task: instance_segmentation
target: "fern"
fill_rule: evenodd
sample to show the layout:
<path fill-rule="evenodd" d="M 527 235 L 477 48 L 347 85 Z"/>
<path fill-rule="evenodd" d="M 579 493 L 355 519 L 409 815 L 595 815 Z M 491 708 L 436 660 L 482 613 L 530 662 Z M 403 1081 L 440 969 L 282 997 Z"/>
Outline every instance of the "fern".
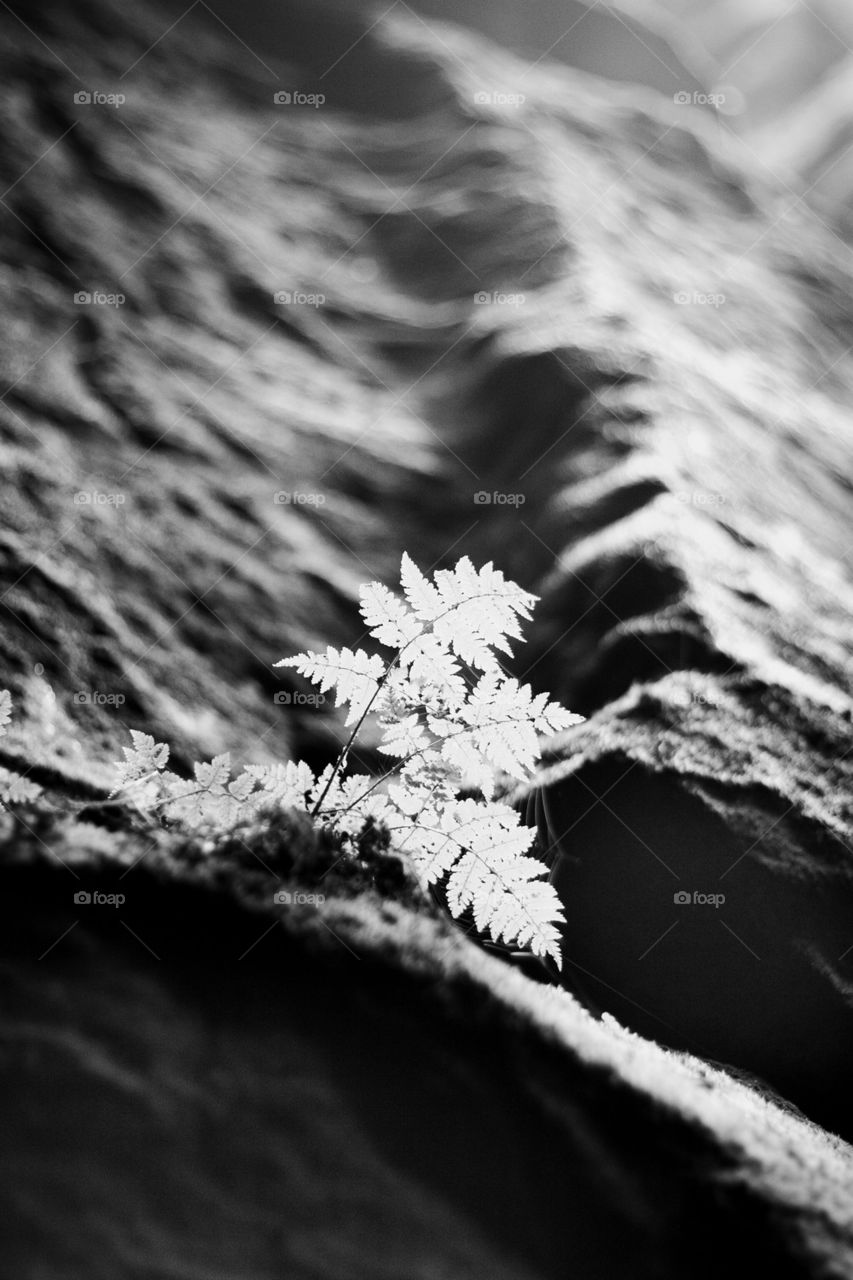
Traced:
<path fill-rule="evenodd" d="M 337 759 L 317 777 L 304 762 L 247 767 L 234 778 L 227 754 L 195 767 L 194 779 L 183 780 L 167 770 L 169 747 L 138 731 L 119 768 L 118 793 L 128 792 L 142 808 L 161 807 L 169 818 L 194 826 L 227 827 L 271 805 L 308 811 L 318 823 L 334 827 L 354 847 L 367 823 L 387 828 L 395 846 L 410 857 L 425 886 L 441 884 L 452 916 L 471 911 L 477 928 L 497 942 L 527 947 L 560 965 L 559 932 L 562 910 L 543 863 L 529 853 L 536 834 L 500 796 L 511 783 L 528 780 L 539 758 L 539 736 L 568 728 L 582 719 L 503 673 L 499 655 L 511 653 L 510 640 L 521 638 L 521 622 L 530 618 L 535 599 L 489 564 L 478 571 L 467 557 L 430 579 L 404 554 L 401 565 L 401 595 L 376 582 L 361 587 L 361 613 L 373 641 L 391 652 L 387 659 L 348 648 L 302 653 L 275 664 L 291 668 L 348 707 L 345 725 L 353 727 Z M 380 730 L 379 751 L 392 761 L 381 777 L 345 773 L 349 752 L 368 715 L 376 716 Z"/>
<path fill-rule="evenodd" d="M 0 812 L 8 805 L 24 804 L 35 800 L 41 793 L 41 787 L 24 776 L 0 766 Z M 0 736 L 4 735 L 11 719 L 12 701 L 10 693 L 4 689 L 0 694 Z"/>
<path fill-rule="evenodd" d="M 369 657 L 362 651 L 354 652 L 345 648 L 338 651 L 329 646 L 325 655 L 306 653 L 290 660 L 290 665 L 296 666 L 300 674 L 317 684 L 322 692 L 335 688 L 337 693 L 337 705 L 351 704 L 345 724 L 361 719 L 375 697 L 383 671 L 382 660 L 377 657 Z"/>

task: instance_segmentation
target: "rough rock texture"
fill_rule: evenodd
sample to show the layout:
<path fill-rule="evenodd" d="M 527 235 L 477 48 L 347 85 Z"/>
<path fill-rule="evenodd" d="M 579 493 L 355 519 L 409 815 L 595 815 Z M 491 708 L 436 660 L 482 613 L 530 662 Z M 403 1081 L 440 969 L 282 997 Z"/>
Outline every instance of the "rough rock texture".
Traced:
<path fill-rule="evenodd" d="M 748 1275 L 847 1276 L 853 1267 L 851 1180 L 849 1076 L 853 1049 L 850 634 L 851 272 L 846 249 L 783 190 L 750 177 L 698 122 L 678 123 L 660 101 L 543 64 L 522 108 L 476 97 L 518 82 L 520 64 L 481 40 L 395 12 L 379 23 L 280 4 L 260 46 L 256 13 L 198 6 L 171 29 L 164 11 L 93 1 L 2 9 L 2 482 L 0 683 L 16 696 L 16 719 L 0 757 L 46 785 L 48 801 L 5 830 L 3 1065 L 9 1076 L 4 1219 L 13 1221 L 15 1276 L 563 1276 Z M 220 864 L 103 806 L 112 760 L 133 726 L 173 742 L 178 764 L 228 748 L 242 759 L 327 755 L 340 727 L 331 708 L 299 705 L 271 663 L 306 644 L 358 641 L 357 583 L 392 574 L 404 546 L 422 562 L 490 559 L 544 598 L 515 670 L 590 718 L 553 748 L 541 787 L 530 793 L 567 907 L 564 991 L 552 991 L 478 951 L 373 854 L 355 877 L 327 876 L 291 832 L 251 845 L 257 888 L 223 855 Z M 320 912 L 277 912 L 268 895 L 280 879 L 328 894 Z M 126 893 L 121 909 L 74 904 L 80 885 Z M 48 816 L 71 799 L 92 801 L 78 827 Z M 323 108 L 273 102 L 280 90 L 325 94 Z M 78 92 L 124 93 L 121 107 L 73 101 Z M 126 295 L 121 306 L 74 302 L 92 291 Z"/>
<path fill-rule="evenodd" d="M 4 1213 L 6 1267 L 16 1276 L 390 1277 L 576 1277 L 745 1276 L 762 1267 L 778 1277 L 847 1276 L 853 1263 L 850 1150 L 720 1072 L 673 1055 L 585 1012 L 566 993 L 536 984 L 480 953 L 413 897 L 397 872 L 375 888 L 326 874 L 327 904 L 305 914 L 271 904 L 269 867 L 290 888 L 313 886 L 324 862 L 293 833 L 245 832 L 239 845 L 190 870 L 187 849 L 116 835 L 106 856 L 84 829 L 61 836 L 67 867 L 57 865 L 26 834 L 5 847 L 3 914 Z M 73 904 L 73 891 L 126 892 L 121 909 Z"/>

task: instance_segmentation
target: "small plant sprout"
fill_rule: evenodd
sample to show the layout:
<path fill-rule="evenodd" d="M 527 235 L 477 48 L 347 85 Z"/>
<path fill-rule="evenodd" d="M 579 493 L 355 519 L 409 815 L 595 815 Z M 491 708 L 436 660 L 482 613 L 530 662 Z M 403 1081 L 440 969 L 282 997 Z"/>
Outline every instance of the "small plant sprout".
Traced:
<path fill-rule="evenodd" d="M 120 767 L 119 791 L 132 788 L 140 808 L 168 807 L 168 815 L 193 824 L 229 825 L 271 805 L 307 811 L 317 823 L 334 828 L 351 846 L 369 822 L 386 828 L 396 849 L 410 857 L 425 886 L 442 885 L 451 915 L 457 918 L 470 909 L 477 928 L 497 942 L 527 948 L 560 964 L 559 930 L 563 911 L 544 864 L 530 853 L 536 831 L 521 823 L 519 812 L 501 798 L 511 785 L 530 779 L 538 762 L 540 736 L 562 731 L 582 719 L 504 673 L 500 658 L 511 655 L 510 640 L 521 640 L 521 622 L 529 619 L 536 599 L 489 564 L 478 571 L 467 557 L 427 578 L 404 553 L 401 568 L 401 595 L 376 582 L 361 588 L 361 614 L 374 642 L 389 653 L 386 657 L 346 648 L 302 653 L 275 664 L 295 670 L 347 708 L 346 725 L 351 730 L 336 760 L 317 777 L 304 762 L 247 767 L 233 780 L 227 754 L 195 767 L 194 780 L 183 780 L 167 771 L 168 747 L 137 731 Z M 379 720 L 379 751 L 389 759 L 388 768 L 378 777 L 347 773 L 349 754 L 369 715 Z"/>

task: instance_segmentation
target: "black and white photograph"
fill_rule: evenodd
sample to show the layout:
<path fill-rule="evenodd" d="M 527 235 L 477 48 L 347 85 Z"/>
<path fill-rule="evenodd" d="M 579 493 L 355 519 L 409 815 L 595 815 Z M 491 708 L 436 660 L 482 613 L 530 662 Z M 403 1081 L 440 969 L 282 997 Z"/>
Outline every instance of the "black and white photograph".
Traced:
<path fill-rule="evenodd" d="M 0 1280 L 853 1280 L 853 3 L 841 0 L 0 0 Z"/>

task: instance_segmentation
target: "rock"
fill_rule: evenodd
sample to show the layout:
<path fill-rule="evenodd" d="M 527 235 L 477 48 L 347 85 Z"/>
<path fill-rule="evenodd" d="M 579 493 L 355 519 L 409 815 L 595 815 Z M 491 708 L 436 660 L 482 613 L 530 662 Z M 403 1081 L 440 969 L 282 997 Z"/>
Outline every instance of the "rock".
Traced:
<path fill-rule="evenodd" d="M 684 678 L 681 674 L 632 691 L 590 721 L 574 746 L 567 782 L 551 786 L 542 800 L 543 816 L 559 851 L 553 876 L 567 907 L 566 970 L 590 1002 L 652 1038 L 751 1071 L 834 1132 L 853 1136 L 853 1115 L 847 1082 L 853 1046 L 849 965 L 853 900 L 845 828 L 845 794 L 850 792 L 849 719 L 827 716 L 818 738 L 813 709 L 755 681 Z"/>
<path fill-rule="evenodd" d="M 44 3 L 3 9 L 4 332 L 2 342 L 2 680 L 17 704 L 0 760 L 42 784 L 46 799 L 3 828 L 6 1122 L 6 1204 L 15 1276 L 322 1275 L 666 1276 L 850 1274 L 851 1113 L 850 576 L 851 274 L 847 251 L 809 212 L 720 150 L 714 130 L 659 99 L 543 64 L 524 104 L 476 100 L 483 84 L 514 84 L 520 64 L 486 40 L 395 12 L 377 23 L 287 4 L 264 42 L 199 6 L 168 30 L 167 11 L 92 0 L 69 7 Z M 254 833 L 246 850 L 203 851 L 105 806 L 114 760 L 134 727 L 171 742 L 177 768 L 226 749 L 241 760 L 328 759 L 342 727 L 333 707 L 305 708 L 271 664 L 303 646 L 358 642 L 357 585 L 393 576 L 403 548 L 424 564 L 491 559 L 543 599 L 514 671 L 589 717 L 554 746 L 528 802 L 537 811 L 568 913 L 563 991 L 528 979 L 451 928 L 380 849 L 331 876 L 303 831 Z M 289 914 L 268 898 L 279 882 L 327 899 Z M 73 900 L 96 891 L 126 903 Z"/>
<path fill-rule="evenodd" d="M 535 9 L 523 8 L 509 0 L 498 0 L 485 6 L 474 0 L 415 0 L 408 10 L 435 30 L 435 24 L 452 22 L 480 32 L 505 47 L 516 50 L 525 60 L 513 85 L 493 85 L 484 91 L 494 94 L 522 92 L 544 59 L 562 62 L 583 72 L 657 90 L 671 98 L 677 93 L 704 96 L 710 88 L 708 58 L 688 38 L 687 31 L 676 25 L 665 11 L 647 3 L 638 8 L 628 3 L 596 3 L 585 0 L 539 0 Z M 337 0 L 323 1 L 342 10 L 355 7 L 375 15 L 378 10 L 371 0 L 356 0 L 356 6 Z M 237 5 L 222 11 L 226 0 L 217 0 L 218 11 L 231 23 L 236 15 Z"/>
<path fill-rule="evenodd" d="M 389 384 L 377 340 L 395 292 L 376 282 L 372 339 L 361 301 L 378 265 L 368 242 L 356 259 L 346 252 L 375 218 L 354 156 L 338 173 L 339 195 L 322 194 L 318 179 L 347 154 L 342 142 L 304 114 L 288 117 L 269 89 L 229 59 L 232 49 L 190 29 L 148 54 L 163 20 L 147 9 L 129 18 L 107 5 L 79 6 L 72 12 L 46 5 L 33 20 L 42 43 L 7 13 L 4 77 L 8 136 L 5 146 L 4 309 L 12 318 L 1 350 L 4 531 L 1 550 L 4 681 L 28 712 L 24 754 L 54 768 L 107 780 L 106 765 L 136 726 L 170 740 L 185 763 L 228 745 L 248 757 L 287 753 L 296 733 L 309 751 L 329 752 L 329 717 L 309 711 L 290 719 L 275 698 L 294 694 L 271 665 L 290 651 L 353 634 L 359 582 L 390 571 L 409 542 L 434 559 L 434 541 L 410 526 L 408 494 L 415 488 L 442 510 L 442 465 L 429 430 Z M 76 94 L 115 93 L 128 99 L 118 106 L 73 100 Z M 75 68 L 66 70 L 50 50 L 65 47 Z M 54 691 L 54 720 L 45 722 L 42 703 Z M 113 23 L 114 41 L 99 37 L 100 22 Z M 181 74 L 167 103 L 161 84 Z M 317 129 L 326 141 L 327 156 L 316 153 Z M 207 58 L 214 60 L 214 80 L 203 78 Z M 399 544 L 389 545 L 389 525 L 399 529 Z"/>
<path fill-rule="evenodd" d="M 730 90 L 728 102 L 723 104 L 724 112 L 735 117 L 730 123 L 754 145 L 756 136 L 775 120 L 783 134 L 780 118 L 806 97 L 821 80 L 844 60 L 853 32 L 853 21 L 849 7 L 841 0 L 799 0 L 787 5 L 784 0 L 764 0 L 759 4 L 742 5 L 733 0 L 713 0 L 707 5 L 698 0 L 656 0 L 656 7 L 679 20 L 681 27 L 692 34 L 715 65 L 715 88 Z"/>
<path fill-rule="evenodd" d="M 212 1276 L 413 1276 L 577 1277 L 746 1276 L 763 1264 L 780 1277 L 845 1276 L 853 1262 L 849 1149 L 717 1070 L 667 1052 L 585 1012 L 567 994 L 531 982 L 476 949 L 435 913 L 325 879 L 329 898 L 320 908 L 275 907 L 266 870 L 189 868 L 185 850 L 128 838 L 106 855 L 66 833 L 63 845 L 76 879 L 40 848 L 6 850 L 3 880 L 4 1213 L 7 1265 L 17 1275 L 161 1276 L 192 1271 Z M 297 888 L 286 858 L 300 849 L 292 833 L 278 863 L 283 882 Z M 127 899 L 118 908 L 98 902 L 117 891 Z"/>
<path fill-rule="evenodd" d="M 848 156 L 851 129 L 850 50 L 853 39 L 853 13 L 843 0 L 820 0 L 788 4 L 783 0 L 744 5 L 735 0 L 656 0 L 668 18 L 676 20 L 685 42 L 689 36 L 700 48 L 691 50 L 694 66 L 705 59 L 706 92 L 685 105 L 708 104 L 717 111 L 720 130 L 743 155 L 745 164 L 786 187 L 792 200 L 800 200 L 816 211 L 828 227 L 850 240 L 850 195 L 853 182 Z"/>
<path fill-rule="evenodd" d="M 849 242 L 853 233 L 850 214 L 850 199 L 853 182 L 848 156 L 853 124 L 853 94 L 850 87 L 853 59 L 848 57 L 817 80 L 815 86 L 786 113 L 774 137 L 767 128 L 763 142 L 769 160 L 780 174 L 792 176 L 789 180 L 804 187 L 811 203 L 829 226 L 835 229 Z"/>

